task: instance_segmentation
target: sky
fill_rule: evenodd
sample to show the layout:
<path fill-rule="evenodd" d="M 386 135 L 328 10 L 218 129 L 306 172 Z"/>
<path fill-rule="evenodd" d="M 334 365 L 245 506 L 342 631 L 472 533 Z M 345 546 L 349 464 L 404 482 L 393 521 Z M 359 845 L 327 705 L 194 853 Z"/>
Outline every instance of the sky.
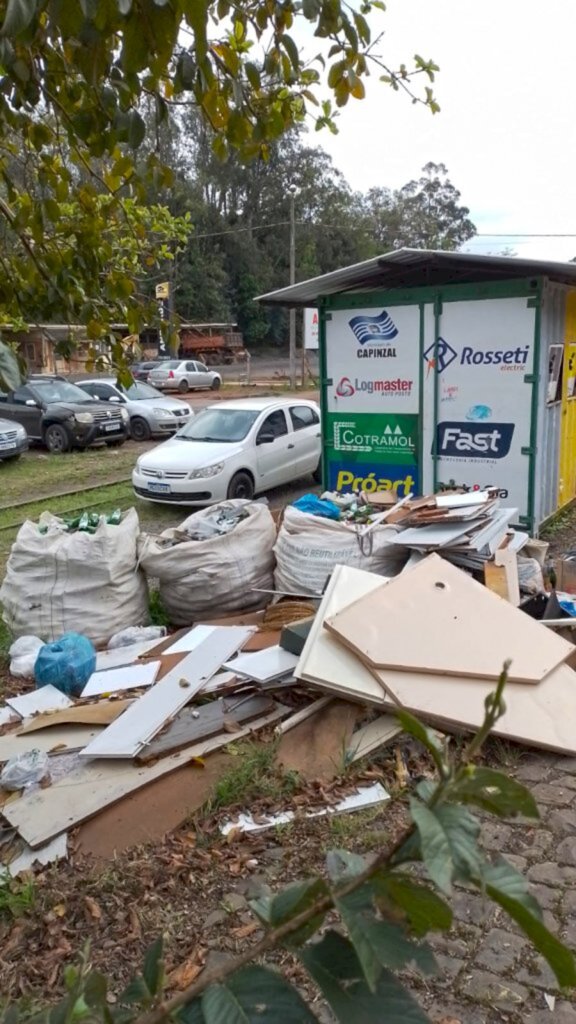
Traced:
<path fill-rule="evenodd" d="M 388 0 L 386 13 L 376 12 L 369 18 L 376 31 L 386 30 L 377 50 L 391 67 L 409 63 L 415 52 L 441 66 L 434 89 L 442 111 L 434 116 L 371 77 L 364 101 L 349 101 L 338 120 L 339 136 L 320 133 L 314 139 L 328 151 L 353 188 L 364 191 L 377 184 L 395 188 L 418 176 L 427 161 L 446 164 L 451 181 L 460 191 L 481 236 L 466 245 L 468 252 L 497 253 L 510 245 L 518 256 L 565 260 L 576 256 L 576 5 L 573 0 L 480 0 Z M 511 234 L 574 234 L 573 238 L 517 238 Z M 482 237 L 492 231 L 509 237 Z"/>

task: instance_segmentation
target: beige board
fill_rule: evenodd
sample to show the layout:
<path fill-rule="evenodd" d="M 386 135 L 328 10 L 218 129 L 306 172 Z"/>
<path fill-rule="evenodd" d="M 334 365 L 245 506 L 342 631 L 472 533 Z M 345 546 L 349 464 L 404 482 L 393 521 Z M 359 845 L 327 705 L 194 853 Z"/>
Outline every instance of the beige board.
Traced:
<path fill-rule="evenodd" d="M 57 711 L 40 714 L 26 721 L 18 731 L 18 735 L 22 736 L 34 732 L 61 725 L 106 725 L 114 721 L 133 701 L 129 699 L 115 701 L 105 700 L 92 704 L 80 705 Z"/>
<path fill-rule="evenodd" d="M 544 628 L 536 621 L 437 555 L 432 554 L 408 573 L 400 575 L 325 621 L 326 628 L 359 655 L 364 662 L 376 668 L 427 673 L 430 685 L 435 685 L 434 675 L 467 676 L 495 681 L 501 673 L 504 662 L 510 659 L 509 682 L 538 683 L 573 653 L 572 645 Z"/>
<path fill-rule="evenodd" d="M 504 695 L 506 711 L 493 730 L 495 735 L 540 748 L 544 748 L 572 755 L 576 755 L 576 672 L 562 663 L 537 686 L 521 683 L 507 686 Z M 424 673 L 395 672 L 379 668 L 374 673 L 392 697 L 416 715 L 474 731 L 481 725 L 484 719 L 486 697 L 494 691 L 494 683 L 479 679 L 435 676 L 431 684 L 431 676 Z"/>
<path fill-rule="evenodd" d="M 95 815 L 102 809 L 112 805 L 134 791 L 192 761 L 241 738 L 262 727 L 273 724 L 289 712 L 288 708 L 277 706 L 273 712 L 252 721 L 233 735 L 228 734 L 217 736 L 193 745 L 178 753 L 153 764 L 139 767 L 128 761 L 96 761 L 84 764 L 46 789 L 39 789 L 5 806 L 2 813 L 31 847 L 35 848 Z"/>
<path fill-rule="evenodd" d="M 20 735 L 15 732 L 4 734 L 0 739 L 0 763 L 33 749 L 37 749 L 45 753 L 70 753 L 82 749 L 102 732 L 101 727 L 79 726 L 63 726 L 38 732 L 31 735 Z"/>

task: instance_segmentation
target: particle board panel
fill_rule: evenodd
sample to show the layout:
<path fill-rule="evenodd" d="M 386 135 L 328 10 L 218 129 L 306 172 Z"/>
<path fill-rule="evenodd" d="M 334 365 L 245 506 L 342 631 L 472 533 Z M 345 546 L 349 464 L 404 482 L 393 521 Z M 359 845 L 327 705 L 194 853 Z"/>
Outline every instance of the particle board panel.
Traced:
<path fill-rule="evenodd" d="M 246 676 L 259 682 L 264 682 L 293 671 L 298 661 L 296 656 L 276 645 L 254 653 L 238 655 L 234 660 L 225 662 L 223 667 L 240 675 Z"/>
<path fill-rule="evenodd" d="M 87 698 L 136 688 L 152 686 L 156 679 L 160 666 L 160 661 L 143 662 L 93 673 L 87 682 L 80 697 Z"/>
<path fill-rule="evenodd" d="M 504 696 L 506 711 L 493 730 L 494 735 L 535 747 L 548 749 L 571 755 L 576 755 L 576 673 L 566 665 L 561 664 L 542 680 L 538 686 L 520 683 L 506 686 Z M 483 723 L 485 710 L 484 703 L 487 696 L 494 691 L 494 684 L 485 680 L 466 678 L 450 679 L 436 676 L 431 686 L 429 674 L 400 672 L 379 669 L 374 671 L 387 691 L 412 712 L 438 722 L 474 731 Z"/>
<path fill-rule="evenodd" d="M 391 715 L 384 714 L 354 732 L 351 738 L 347 752 L 347 758 L 354 762 L 365 757 L 389 743 L 403 731 L 395 718 Z"/>
<path fill-rule="evenodd" d="M 68 725 L 38 732 L 31 735 L 20 735 L 16 732 L 7 733 L 0 737 L 0 763 L 5 762 L 18 755 L 33 749 L 37 749 L 46 753 L 69 753 L 80 750 L 93 741 L 103 732 L 102 728 L 97 727 Z"/>
<path fill-rule="evenodd" d="M 114 701 L 104 700 L 94 704 L 79 705 L 58 711 L 42 713 L 26 721 L 18 731 L 18 735 L 24 735 L 48 728 L 63 725 L 108 725 L 113 721 L 132 703 L 131 699 Z"/>
<path fill-rule="evenodd" d="M 506 660 L 511 659 L 509 682 L 538 683 L 573 653 L 572 645 L 544 628 L 536 621 L 437 555 L 432 554 L 408 573 L 400 575 L 326 620 L 326 627 L 366 663 L 376 668 L 427 673 L 431 686 L 436 686 L 436 674 L 497 680 Z"/>
<path fill-rule="evenodd" d="M 342 697 L 378 706 L 384 702 L 383 688 L 366 666 L 362 664 L 351 650 L 338 641 L 337 637 L 324 628 L 326 618 L 334 616 L 353 602 L 380 589 L 387 579 L 366 571 L 338 564 L 333 571 L 295 671 L 296 678 Z"/>
<path fill-rule="evenodd" d="M 291 710 L 278 704 L 272 712 L 252 721 L 232 736 L 228 734 L 216 736 L 189 747 L 179 753 L 149 765 L 137 766 L 132 762 L 96 761 L 83 764 L 76 770 L 47 788 L 36 790 L 5 806 L 2 813 L 31 847 L 36 848 L 115 803 L 149 783 L 172 772 L 196 758 L 202 757 L 247 735 L 252 731 L 274 724 Z"/>
<path fill-rule="evenodd" d="M 134 702 L 128 710 L 82 751 L 82 757 L 132 758 L 183 708 L 218 670 L 224 661 L 232 655 L 244 640 L 245 632 L 242 627 L 226 627 L 205 637 L 201 644 L 160 681 Z"/>
<path fill-rule="evenodd" d="M 22 718 L 26 718 L 36 713 L 53 709 L 70 707 L 73 701 L 53 685 L 47 685 L 20 696 L 6 698 L 6 704 Z"/>
<path fill-rule="evenodd" d="M 287 769 L 297 772 L 299 776 L 309 781 L 329 782 L 342 773 L 343 767 L 343 754 L 350 742 L 360 710 L 357 704 L 337 699 L 331 699 L 329 705 L 318 715 L 308 718 L 281 736 L 278 745 L 277 760 Z"/>

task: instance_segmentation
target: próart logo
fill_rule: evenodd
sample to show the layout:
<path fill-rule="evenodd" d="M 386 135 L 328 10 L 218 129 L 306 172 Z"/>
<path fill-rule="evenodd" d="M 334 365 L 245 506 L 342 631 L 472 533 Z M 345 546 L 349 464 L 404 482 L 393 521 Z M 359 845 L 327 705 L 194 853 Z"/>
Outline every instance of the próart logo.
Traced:
<path fill-rule="evenodd" d="M 355 394 L 355 389 L 352 383 L 348 377 L 343 377 L 338 384 L 336 388 L 336 392 L 337 396 L 342 397 L 350 397 Z"/>
<path fill-rule="evenodd" d="M 470 423 L 452 422 L 441 422 L 437 428 L 437 452 L 442 457 L 450 457 L 463 459 L 470 458 L 496 460 L 504 458 L 509 453 L 514 432 L 515 425 L 511 423 L 495 423 L 475 425 Z"/>
<path fill-rule="evenodd" d="M 377 316 L 356 316 L 349 321 L 349 325 L 356 337 L 360 345 L 364 345 L 368 343 L 372 345 L 382 345 L 394 339 L 398 334 L 398 330 L 388 312 L 383 310 L 381 314 Z"/>

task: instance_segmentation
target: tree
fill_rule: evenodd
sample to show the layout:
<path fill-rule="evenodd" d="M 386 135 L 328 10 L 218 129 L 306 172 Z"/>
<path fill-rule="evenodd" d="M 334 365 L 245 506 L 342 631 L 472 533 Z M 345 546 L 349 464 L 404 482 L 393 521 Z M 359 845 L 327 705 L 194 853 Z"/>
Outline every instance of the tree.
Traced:
<path fill-rule="evenodd" d="M 371 69 L 396 90 L 404 90 L 434 111 L 438 109 L 429 84 L 418 95 L 413 92 L 415 75 L 433 82 L 437 66 L 416 55 L 412 68 L 389 69 L 374 52 L 368 17 L 380 0 L 363 0 L 357 7 L 342 0 L 173 0 L 0 0 L 0 64 L 2 71 L 0 98 L 0 217 L 9 251 L 14 254 L 10 280 L 4 272 L 0 281 L 0 303 L 5 319 L 26 318 L 31 297 L 47 287 L 59 305 L 61 320 L 90 320 L 104 337 L 118 314 L 114 304 L 124 286 L 124 319 L 134 323 L 145 316 L 137 291 L 108 278 L 106 247 L 91 248 L 90 259 L 76 258 L 95 245 L 90 223 L 102 195 L 109 197 L 108 216 L 138 232 L 138 206 L 152 187 L 156 194 L 174 181 L 173 171 L 161 159 L 160 133 L 183 105 L 192 105 L 210 131 L 212 150 L 220 159 L 235 151 L 245 160 L 268 156 L 271 144 L 313 111 L 316 128 L 336 129 L 331 102 L 318 96 L 326 84 L 337 107 L 364 96 L 363 79 Z M 298 46 L 292 33 L 299 22 L 312 28 L 322 55 L 311 60 Z M 38 182 L 38 191 L 32 200 L 28 182 Z M 61 244 L 66 236 L 75 240 L 75 249 Z M 144 102 L 153 116 L 143 117 Z"/>
<path fill-rule="evenodd" d="M 429 162 L 425 166 L 421 177 L 408 183 L 395 192 L 381 188 L 369 190 L 366 207 L 372 230 L 381 250 L 407 247 L 433 249 L 456 250 L 476 234 L 476 227 L 469 218 L 469 209 L 460 203 L 461 194 L 450 181 L 446 165 Z"/>

